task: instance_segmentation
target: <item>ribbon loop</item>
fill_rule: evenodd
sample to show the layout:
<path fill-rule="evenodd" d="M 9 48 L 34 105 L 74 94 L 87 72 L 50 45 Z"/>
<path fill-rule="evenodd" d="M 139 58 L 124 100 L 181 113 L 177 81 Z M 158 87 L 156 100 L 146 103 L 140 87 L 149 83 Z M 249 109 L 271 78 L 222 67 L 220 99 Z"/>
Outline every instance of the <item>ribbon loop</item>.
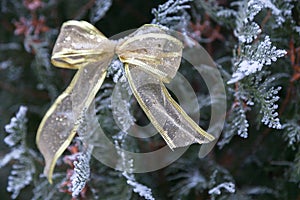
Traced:
<path fill-rule="evenodd" d="M 88 63 L 96 62 L 108 56 L 111 57 L 114 55 L 114 51 L 116 43 L 107 39 L 104 35 L 93 26 L 87 22 L 83 21 L 79 21 L 71 20 L 72 21 L 65 22 L 62 26 L 61 31 L 58 37 L 54 47 L 51 59 L 53 65 L 64 68 L 77 69 Z"/>
<path fill-rule="evenodd" d="M 122 62 L 138 66 L 149 73 L 159 77 L 160 80 L 167 83 L 175 76 L 178 69 L 180 65 L 182 53 L 183 46 L 181 42 L 175 38 L 167 34 L 165 30 L 160 27 L 156 25 L 144 25 L 131 34 L 127 37 L 119 42 L 116 48 L 117 53 L 119 57 Z"/>

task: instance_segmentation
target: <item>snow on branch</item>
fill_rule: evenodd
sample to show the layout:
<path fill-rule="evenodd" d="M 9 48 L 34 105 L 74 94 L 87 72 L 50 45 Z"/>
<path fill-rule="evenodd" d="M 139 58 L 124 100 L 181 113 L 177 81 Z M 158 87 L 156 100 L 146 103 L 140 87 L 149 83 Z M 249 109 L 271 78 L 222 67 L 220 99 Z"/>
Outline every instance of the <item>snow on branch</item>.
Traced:
<path fill-rule="evenodd" d="M 125 171 L 121 174 L 127 179 L 127 184 L 133 187 L 133 191 L 138 194 L 139 194 L 139 196 L 143 197 L 147 200 L 154 200 L 154 198 L 152 194 L 152 190 L 148 187 L 142 184 L 137 182 L 133 174 L 130 174 Z"/>
<path fill-rule="evenodd" d="M 14 199 L 16 199 L 20 192 L 23 188 L 31 183 L 33 174 L 35 173 L 35 169 L 32 160 L 27 158 L 28 157 L 21 156 L 17 163 L 12 166 L 11 174 L 9 175 L 8 180 L 7 192 L 12 192 L 11 198 Z"/>
<path fill-rule="evenodd" d="M 277 88 L 272 87 L 263 95 L 264 97 L 264 101 L 259 101 L 262 102 L 262 107 L 260 113 L 264 114 L 263 115 L 263 117 L 261 121 L 262 122 L 270 128 L 272 128 L 281 129 L 282 127 L 278 117 L 278 113 L 276 110 L 278 107 L 279 106 L 275 103 L 279 100 L 279 96 L 277 96 L 278 92 L 282 89 L 281 88 L 279 85 Z"/>
<path fill-rule="evenodd" d="M 233 63 L 237 69 L 232 75 L 232 78 L 226 83 L 230 84 L 234 83 L 244 78 L 244 77 L 262 70 L 263 65 L 271 65 L 271 63 L 277 61 L 277 58 L 282 57 L 287 53 L 285 50 L 281 50 L 272 45 L 271 41 L 269 36 L 266 36 L 262 42 L 260 42 L 257 46 L 256 44 L 252 45 L 245 45 L 241 50 L 241 55 L 238 57 L 237 62 Z"/>
<path fill-rule="evenodd" d="M 11 198 L 16 199 L 21 191 L 25 186 L 29 185 L 32 180 L 32 177 L 35 172 L 35 169 L 33 161 L 30 156 L 27 149 L 25 141 L 26 140 L 27 126 L 26 124 L 28 120 L 26 116 L 27 107 L 21 105 L 15 117 L 11 118 L 10 123 L 5 126 L 5 130 L 9 135 L 5 137 L 4 142 L 12 149 L 10 153 L 6 154 L 2 160 L 1 158 L 0 164 L 0 168 L 8 164 L 12 160 L 17 161 L 13 164 L 11 172 L 8 178 L 8 182 L 7 191 L 12 193 Z"/>
<path fill-rule="evenodd" d="M 215 187 L 211 189 L 210 189 L 208 193 L 211 194 L 217 195 L 221 195 L 221 189 L 224 188 L 227 192 L 232 193 L 236 192 L 235 191 L 235 184 L 231 182 L 225 182 L 223 183 L 222 183 Z"/>
<path fill-rule="evenodd" d="M 265 36 L 263 41 L 253 41 L 259 37 L 257 36 L 263 32 L 260 27 L 257 23 L 253 21 L 255 16 L 264 8 L 268 8 L 272 9 L 272 14 L 277 14 L 281 13 L 279 9 L 273 4 L 268 0 L 263 1 L 253 0 L 247 1 L 240 1 L 232 3 L 232 5 L 238 5 L 239 8 L 237 12 L 236 24 L 236 28 L 234 30 L 234 35 L 238 38 L 239 42 L 238 48 L 242 51 L 237 55 L 234 65 L 234 74 L 233 72 L 232 77 L 228 82 L 228 84 L 234 83 L 244 78 L 244 77 L 262 70 L 263 65 L 269 65 L 277 60 L 277 58 L 283 57 L 287 53 L 285 50 L 281 50 L 272 45 L 270 38 L 268 35 Z"/>
<path fill-rule="evenodd" d="M 118 134 L 113 137 L 117 152 L 121 158 L 118 160 L 118 164 L 121 169 L 126 169 L 126 170 L 122 172 L 122 176 L 126 178 L 126 183 L 130 186 L 132 187 L 132 191 L 136 193 L 141 197 L 143 197 L 148 200 L 154 200 L 155 198 L 153 197 L 151 188 L 148 187 L 138 182 L 135 177 L 133 173 L 133 169 L 134 165 L 133 163 L 133 159 L 124 152 L 123 148 L 127 145 L 126 143 L 126 139 L 127 133 L 122 131 L 121 130 Z"/>
<path fill-rule="evenodd" d="M 190 6 L 185 4 L 192 1 L 190 0 L 168 0 L 167 2 L 161 5 L 159 5 L 157 9 L 152 9 L 152 13 L 154 16 L 155 17 L 151 23 L 153 24 L 168 25 L 176 23 L 178 23 L 183 20 L 184 20 L 184 15 L 181 13 L 184 13 L 185 10 L 190 8 Z"/>
<path fill-rule="evenodd" d="M 71 177 L 70 179 L 72 184 L 72 196 L 74 197 L 78 196 L 81 191 L 82 191 L 86 184 L 89 179 L 90 175 L 90 166 L 89 162 L 90 162 L 91 155 L 89 151 L 86 152 L 82 153 L 78 153 L 77 158 L 78 159 L 73 162 L 74 168 L 74 172 Z"/>
<path fill-rule="evenodd" d="M 5 131 L 10 134 L 9 135 L 5 137 L 4 142 L 10 147 L 16 146 L 16 145 L 22 141 L 25 136 L 27 130 L 26 129 L 27 118 L 26 117 L 27 107 L 23 106 L 20 106 L 19 110 L 17 113 L 15 117 L 11 118 L 11 119 L 10 123 L 5 126 Z"/>

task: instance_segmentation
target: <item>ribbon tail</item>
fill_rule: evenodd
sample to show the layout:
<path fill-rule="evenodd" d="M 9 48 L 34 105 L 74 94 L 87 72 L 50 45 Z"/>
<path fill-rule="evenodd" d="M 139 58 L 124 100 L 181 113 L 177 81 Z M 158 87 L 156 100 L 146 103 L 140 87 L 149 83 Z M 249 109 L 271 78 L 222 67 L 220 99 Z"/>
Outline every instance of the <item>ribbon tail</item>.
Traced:
<path fill-rule="evenodd" d="M 200 143 L 198 144 L 209 143 L 215 139 L 213 136 L 206 132 L 195 123 L 175 101 L 170 95 L 161 80 L 139 68 L 138 66 L 125 64 L 125 71 L 131 88 L 136 99 L 149 119 L 167 143 L 170 148 L 184 147 L 194 143 Z"/>
<path fill-rule="evenodd" d="M 46 165 L 45 163 L 44 173 L 47 177 L 50 183 L 52 183 L 52 176 L 57 159 L 58 159 L 69 145 L 76 134 L 79 130 L 81 124 L 82 124 L 85 113 L 94 99 L 97 92 L 100 88 L 106 76 L 106 69 L 112 59 L 113 54 L 107 58 L 104 58 L 98 62 L 90 63 L 80 68 L 67 88 L 56 100 L 45 115 L 38 129 L 36 140 L 37 145 L 45 159 Z"/>

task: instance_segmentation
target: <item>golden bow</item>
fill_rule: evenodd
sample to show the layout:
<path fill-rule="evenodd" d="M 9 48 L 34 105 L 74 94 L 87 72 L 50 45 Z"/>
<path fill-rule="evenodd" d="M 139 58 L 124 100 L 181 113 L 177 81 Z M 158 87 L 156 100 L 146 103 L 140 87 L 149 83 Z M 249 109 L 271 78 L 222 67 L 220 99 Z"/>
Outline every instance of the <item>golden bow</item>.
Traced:
<path fill-rule="evenodd" d="M 144 25 L 125 38 L 117 41 L 108 40 L 105 36 L 92 25 L 84 21 L 76 21 L 72 20 L 64 23 L 53 50 L 51 61 L 55 66 L 64 68 L 79 69 L 70 84 L 66 89 L 56 100 L 45 115 L 38 129 L 36 140 L 38 147 L 46 160 L 44 171 L 50 182 L 56 161 L 62 154 L 68 146 L 77 132 L 82 120 L 82 115 L 89 107 L 102 84 L 106 75 L 106 70 L 116 53 L 119 58 L 125 65 L 125 73 L 132 91 L 138 102 L 152 123 L 162 136 L 171 149 L 178 147 L 186 146 L 196 142 L 201 143 L 207 143 L 215 139 L 213 136 L 207 133 L 196 124 L 171 97 L 163 83 L 169 82 L 175 75 L 180 65 L 183 46 L 181 42 L 174 37 L 167 34 L 165 30 L 156 25 Z"/>

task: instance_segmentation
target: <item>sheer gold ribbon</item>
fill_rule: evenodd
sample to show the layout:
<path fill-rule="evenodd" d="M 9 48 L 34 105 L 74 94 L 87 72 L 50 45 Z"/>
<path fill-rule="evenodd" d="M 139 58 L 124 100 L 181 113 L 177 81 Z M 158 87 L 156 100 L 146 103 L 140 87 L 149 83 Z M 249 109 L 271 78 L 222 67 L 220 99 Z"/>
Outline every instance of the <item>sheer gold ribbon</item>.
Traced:
<path fill-rule="evenodd" d="M 82 122 L 83 115 L 89 107 L 102 84 L 105 78 L 107 68 L 112 60 L 114 55 L 117 54 L 119 58 L 125 65 L 125 73 L 134 95 L 151 122 L 162 136 L 171 149 L 186 146 L 196 142 L 202 144 L 214 140 L 214 137 L 206 132 L 197 125 L 171 97 L 163 83 L 168 83 L 175 75 L 180 65 L 183 46 L 179 40 L 172 36 L 166 33 L 166 31 L 157 25 L 145 25 L 123 39 L 116 41 L 109 40 L 99 31 L 92 25 L 84 21 L 72 21 L 64 23 L 53 50 L 53 54 L 51 60 L 54 65 L 58 67 L 74 69 L 79 69 L 70 84 L 66 89 L 56 100 L 45 115 L 38 129 L 36 140 L 38 146 L 46 161 L 44 172 L 51 183 L 55 164 L 57 160 L 62 154 L 71 142 Z"/>

